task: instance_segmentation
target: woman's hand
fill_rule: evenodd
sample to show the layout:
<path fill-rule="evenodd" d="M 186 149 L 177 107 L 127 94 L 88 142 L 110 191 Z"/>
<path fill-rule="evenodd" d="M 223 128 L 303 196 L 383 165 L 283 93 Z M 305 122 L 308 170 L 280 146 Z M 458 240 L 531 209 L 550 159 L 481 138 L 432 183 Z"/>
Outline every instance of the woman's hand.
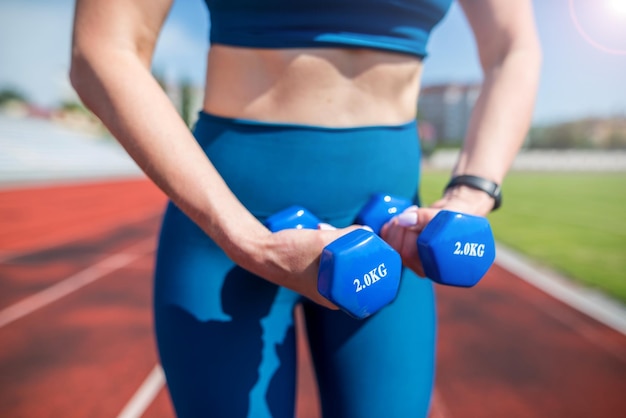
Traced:
<path fill-rule="evenodd" d="M 332 309 L 338 309 L 338 307 L 321 295 L 317 289 L 318 272 L 323 248 L 340 237 L 359 228 L 359 226 L 354 225 L 349 227 L 338 229 L 323 227 L 317 230 L 307 229 L 287 229 L 270 234 L 267 240 L 260 249 L 263 255 L 262 259 L 261 276 L 276 284 L 290 289 L 325 307 Z"/>
<path fill-rule="evenodd" d="M 485 216 L 492 210 L 494 202 L 492 198 L 484 192 L 463 186 L 459 186 L 448 190 L 442 198 L 434 203 L 430 207 L 420 208 L 413 206 L 391 219 L 381 230 L 381 237 L 395 249 L 401 256 L 404 265 L 422 277 L 426 277 L 418 252 L 416 242 L 420 234 L 432 219 L 443 209 L 463 213 L 481 216 Z"/>
<path fill-rule="evenodd" d="M 412 206 L 393 218 L 382 227 L 380 234 L 383 239 L 400 254 L 404 266 L 409 268 L 420 276 L 425 277 L 423 267 L 418 252 L 416 242 L 419 235 L 427 225 L 441 209 L 429 208 L 419 208 L 416 206 Z"/>

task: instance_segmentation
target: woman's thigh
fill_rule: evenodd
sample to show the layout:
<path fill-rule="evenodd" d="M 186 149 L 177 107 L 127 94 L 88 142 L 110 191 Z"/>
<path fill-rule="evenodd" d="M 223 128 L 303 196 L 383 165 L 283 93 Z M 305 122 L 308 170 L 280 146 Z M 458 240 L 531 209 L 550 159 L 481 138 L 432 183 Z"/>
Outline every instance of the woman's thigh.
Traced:
<path fill-rule="evenodd" d="M 429 410 L 434 378 L 436 326 L 435 305 L 432 284 L 406 270 L 397 299 L 390 305 L 363 321 L 353 319 L 341 312 L 327 310 L 312 304 L 305 304 L 305 314 L 312 354 L 319 383 L 324 418 L 337 417 L 366 418 L 384 417 L 389 418 L 426 417 Z"/>
<path fill-rule="evenodd" d="M 158 251 L 155 286 L 155 320 L 158 349 L 170 393 L 177 415 L 183 417 L 293 417 L 295 386 L 295 337 L 293 317 L 293 308 L 298 299 L 298 295 L 270 283 L 238 267 L 186 217 L 170 204 L 163 223 Z"/>

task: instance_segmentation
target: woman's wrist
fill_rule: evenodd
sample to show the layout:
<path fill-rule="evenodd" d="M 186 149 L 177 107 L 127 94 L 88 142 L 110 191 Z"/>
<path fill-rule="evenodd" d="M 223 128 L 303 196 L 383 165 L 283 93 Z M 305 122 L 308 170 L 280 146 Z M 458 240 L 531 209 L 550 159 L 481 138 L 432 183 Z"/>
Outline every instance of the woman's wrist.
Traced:
<path fill-rule="evenodd" d="M 235 263 L 247 270 L 262 277 L 267 278 L 268 272 L 263 268 L 266 264 L 266 256 L 265 250 L 269 245 L 272 237 L 272 233 L 253 217 L 246 222 L 242 219 L 235 223 L 226 224 L 227 231 L 223 231 L 222 242 L 217 242 Z"/>

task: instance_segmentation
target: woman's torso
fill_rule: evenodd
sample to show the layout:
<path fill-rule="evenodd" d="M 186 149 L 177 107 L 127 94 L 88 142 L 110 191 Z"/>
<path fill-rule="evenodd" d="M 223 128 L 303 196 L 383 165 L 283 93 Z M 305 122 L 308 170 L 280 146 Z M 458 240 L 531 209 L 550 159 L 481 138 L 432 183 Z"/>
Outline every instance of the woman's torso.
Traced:
<path fill-rule="evenodd" d="M 272 122 L 281 122 L 334 127 L 343 127 L 377 125 L 396 125 L 412 120 L 416 114 L 417 99 L 423 63 L 419 57 L 393 52 L 369 49 L 338 48 L 267 49 L 235 47 L 213 44 L 208 56 L 205 97 L 202 109 L 214 115 Z"/>

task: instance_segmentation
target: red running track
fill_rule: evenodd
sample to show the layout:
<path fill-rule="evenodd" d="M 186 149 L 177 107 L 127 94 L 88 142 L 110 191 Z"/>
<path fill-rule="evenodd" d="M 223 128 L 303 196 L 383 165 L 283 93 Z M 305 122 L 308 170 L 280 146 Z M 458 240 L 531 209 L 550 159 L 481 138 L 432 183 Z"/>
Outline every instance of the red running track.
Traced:
<path fill-rule="evenodd" d="M 0 191 L 0 417 L 115 417 L 126 407 L 158 363 L 153 341 L 150 310 L 152 261 L 160 214 L 166 198 L 152 185 L 144 179 L 29 188 Z M 496 265 L 475 289 L 437 288 L 440 325 L 438 339 L 436 388 L 431 418 L 472 417 L 622 417 L 626 412 L 626 337 L 557 301 Z M 319 418 L 319 407 L 304 336 L 299 334 L 301 358 L 297 408 L 297 418 Z M 174 417 L 165 389 L 157 385 L 156 397 L 146 399 L 144 417 Z"/>

